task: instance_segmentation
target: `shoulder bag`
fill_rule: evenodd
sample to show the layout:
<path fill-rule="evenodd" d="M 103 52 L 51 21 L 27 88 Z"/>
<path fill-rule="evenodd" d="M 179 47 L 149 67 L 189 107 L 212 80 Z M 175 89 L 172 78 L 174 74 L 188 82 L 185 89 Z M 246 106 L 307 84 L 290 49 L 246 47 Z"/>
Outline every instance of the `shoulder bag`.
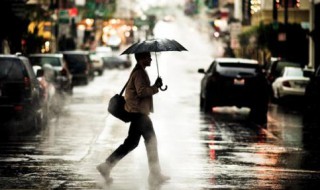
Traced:
<path fill-rule="evenodd" d="M 125 99 L 122 95 L 130 79 L 132 74 L 131 74 L 128 80 L 122 89 L 120 93 L 121 94 L 115 94 L 109 101 L 108 108 L 108 112 L 114 116 L 115 117 L 127 123 L 131 121 L 130 113 L 125 110 Z"/>

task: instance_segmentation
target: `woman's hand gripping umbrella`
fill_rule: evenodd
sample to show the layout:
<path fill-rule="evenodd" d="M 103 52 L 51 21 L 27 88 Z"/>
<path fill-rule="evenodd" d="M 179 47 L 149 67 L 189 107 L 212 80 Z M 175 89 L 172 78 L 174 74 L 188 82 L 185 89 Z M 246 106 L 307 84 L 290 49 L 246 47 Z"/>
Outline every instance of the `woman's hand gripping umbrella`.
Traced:
<path fill-rule="evenodd" d="M 175 40 L 165 39 L 149 39 L 151 40 L 146 40 L 139 42 L 137 42 L 133 44 L 124 51 L 121 54 L 121 55 L 126 54 L 131 54 L 147 52 L 155 52 L 156 61 L 158 78 L 161 82 L 162 84 L 162 80 L 160 76 L 159 75 L 159 70 L 158 65 L 157 56 L 156 52 L 169 51 L 186 51 L 188 50 Z M 167 89 L 167 85 L 166 84 L 164 88 L 160 87 L 160 90 L 164 91 Z"/>

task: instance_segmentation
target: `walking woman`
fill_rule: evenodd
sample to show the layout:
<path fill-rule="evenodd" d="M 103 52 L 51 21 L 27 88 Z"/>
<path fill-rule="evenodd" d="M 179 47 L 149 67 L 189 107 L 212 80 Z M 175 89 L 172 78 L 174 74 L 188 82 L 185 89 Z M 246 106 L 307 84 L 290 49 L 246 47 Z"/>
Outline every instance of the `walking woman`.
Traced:
<path fill-rule="evenodd" d="M 126 99 L 125 109 L 130 113 L 131 121 L 127 137 L 121 145 L 102 163 L 97 166 L 97 169 L 105 179 L 107 183 L 113 182 L 110 176 L 111 169 L 124 157 L 138 146 L 141 136 L 144 138 L 147 153 L 149 168 L 149 179 L 148 177 L 149 184 L 160 184 L 170 179 L 170 177 L 166 176 L 161 173 L 161 169 L 159 161 L 156 135 L 154 130 L 152 121 L 149 117 L 150 112 L 153 112 L 153 101 L 152 96 L 160 91 L 158 89 L 162 86 L 162 81 L 159 77 L 151 87 L 148 74 L 145 69 L 146 67 L 151 65 L 151 56 L 149 52 L 145 53 L 138 53 L 134 55 L 137 62 L 131 74 L 125 93 L 125 101 Z"/>

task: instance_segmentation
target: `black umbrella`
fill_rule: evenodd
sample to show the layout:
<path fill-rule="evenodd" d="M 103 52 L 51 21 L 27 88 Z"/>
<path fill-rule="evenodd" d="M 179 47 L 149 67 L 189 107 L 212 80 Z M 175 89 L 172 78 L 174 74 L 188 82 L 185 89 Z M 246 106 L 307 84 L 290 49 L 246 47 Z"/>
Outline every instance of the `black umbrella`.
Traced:
<path fill-rule="evenodd" d="M 187 51 L 187 49 L 181 45 L 181 44 L 174 40 L 164 39 L 153 39 L 149 40 L 146 40 L 141 42 L 137 42 L 132 45 L 125 50 L 121 55 L 126 54 L 131 54 L 147 52 L 152 52 L 171 51 Z"/>
<path fill-rule="evenodd" d="M 175 40 L 171 39 L 149 39 L 151 40 L 140 41 L 142 42 L 137 42 L 133 44 L 129 47 L 123 52 L 122 51 L 121 55 L 126 54 L 131 54 L 147 52 L 155 52 L 156 61 L 158 76 L 159 78 L 159 70 L 158 65 L 156 52 L 169 51 L 186 51 L 188 50 Z M 160 88 L 162 90 L 166 90 L 167 88 L 167 86 L 166 85 L 164 89 Z"/>

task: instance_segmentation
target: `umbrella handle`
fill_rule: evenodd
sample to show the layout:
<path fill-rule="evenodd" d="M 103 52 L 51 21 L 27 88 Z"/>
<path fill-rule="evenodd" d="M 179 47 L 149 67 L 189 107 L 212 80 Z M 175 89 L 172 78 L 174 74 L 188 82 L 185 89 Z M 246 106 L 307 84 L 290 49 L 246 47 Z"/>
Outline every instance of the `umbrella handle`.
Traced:
<path fill-rule="evenodd" d="M 160 87 L 159 89 L 162 91 L 166 91 L 168 87 L 166 84 L 164 88 Z"/>

